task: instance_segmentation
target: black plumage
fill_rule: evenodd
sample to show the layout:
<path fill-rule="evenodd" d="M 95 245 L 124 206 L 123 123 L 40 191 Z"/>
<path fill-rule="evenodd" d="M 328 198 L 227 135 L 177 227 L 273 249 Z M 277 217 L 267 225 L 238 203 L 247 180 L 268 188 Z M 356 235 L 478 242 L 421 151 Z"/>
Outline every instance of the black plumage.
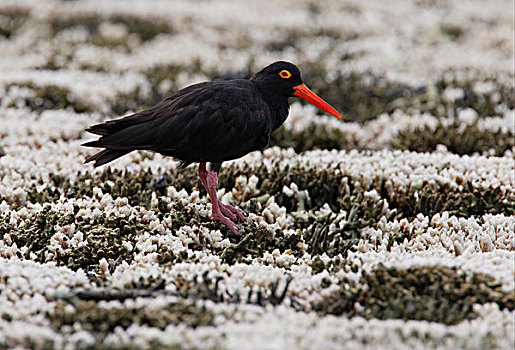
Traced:
<path fill-rule="evenodd" d="M 105 148 L 85 161 L 94 163 L 95 167 L 108 163 L 134 150 L 147 150 L 173 157 L 181 161 L 182 166 L 200 162 L 199 175 L 213 202 L 213 219 L 218 219 L 227 224 L 232 231 L 236 231 L 230 219 L 224 220 L 215 213 L 215 206 L 221 207 L 222 214 L 243 219 L 242 215 L 234 208 L 221 204 L 213 195 L 209 188 L 208 174 L 214 173 L 216 178 L 223 161 L 239 158 L 253 151 L 260 150 L 267 146 L 272 132 L 284 123 L 287 117 L 289 108 L 288 97 L 301 96 L 326 111 L 340 118 L 338 113 L 309 90 L 302 82 L 300 71 L 293 63 L 279 61 L 268 66 L 256 74 L 249 80 L 243 79 L 198 83 L 185 88 L 171 95 L 153 107 L 126 117 L 91 126 L 85 131 L 102 136 L 97 140 L 85 143 L 83 146 Z M 207 172 L 204 163 L 211 163 L 211 172 Z"/>

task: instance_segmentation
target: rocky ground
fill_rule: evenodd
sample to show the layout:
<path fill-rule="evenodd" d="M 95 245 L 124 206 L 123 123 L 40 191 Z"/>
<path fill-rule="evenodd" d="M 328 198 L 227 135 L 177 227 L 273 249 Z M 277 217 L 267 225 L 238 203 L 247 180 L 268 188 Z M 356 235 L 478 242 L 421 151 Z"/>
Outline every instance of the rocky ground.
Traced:
<path fill-rule="evenodd" d="M 513 1 L 240 1 L 40 1 L 0 1 L 0 238 L 0 348 L 73 348 L 264 349 L 417 348 L 512 349 L 515 344 L 515 194 L 514 163 L 515 105 L 513 73 Z M 223 164 L 218 194 L 224 201 L 240 207 L 248 218 L 239 237 L 209 218 L 211 205 L 193 166 L 180 170 L 172 159 L 149 153 L 133 153 L 99 170 L 82 162 L 95 151 L 79 146 L 93 137 L 83 131 L 89 125 L 150 106 L 173 91 L 197 81 L 247 76 L 278 59 L 294 61 L 302 70 L 306 84 L 345 115 L 343 123 L 295 100 L 286 124 L 274 134 L 269 149 Z"/>

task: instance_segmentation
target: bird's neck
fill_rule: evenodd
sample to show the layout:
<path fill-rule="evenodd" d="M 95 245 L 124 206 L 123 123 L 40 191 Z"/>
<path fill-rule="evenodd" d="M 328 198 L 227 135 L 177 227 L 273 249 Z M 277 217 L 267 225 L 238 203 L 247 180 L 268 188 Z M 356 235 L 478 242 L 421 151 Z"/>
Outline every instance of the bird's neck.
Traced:
<path fill-rule="evenodd" d="M 255 82 L 255 85 L 257 89 L 267 103 L 270 109 L 272 115 L 273 121 L 273 127 L 272 131 L 276 129 L 282 125 L 288 116 L 289 111 L 288 96 L 279 95 L 268 87 L 264 86 L 260 86 L 260 84 Z"/>

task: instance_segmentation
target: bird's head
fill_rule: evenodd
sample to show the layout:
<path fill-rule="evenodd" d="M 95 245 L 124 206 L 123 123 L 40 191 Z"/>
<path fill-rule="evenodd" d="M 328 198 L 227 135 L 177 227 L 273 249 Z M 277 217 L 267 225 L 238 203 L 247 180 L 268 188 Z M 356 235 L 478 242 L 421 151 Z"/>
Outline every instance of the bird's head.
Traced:
<path fill-rule="evenodd" d="M 282 96 L 291 97 L 297 96 L 302 98 L 329 114 L 341 119 L 343 116 L 327 103 L 314 93 L 303 83 L 300 71 L 298 67 L 292 63 L 284 61 L 277 61 L 266 67 L 254 75 L 251 79 L 256 82 L 261 86 L 269 91 Z"/>

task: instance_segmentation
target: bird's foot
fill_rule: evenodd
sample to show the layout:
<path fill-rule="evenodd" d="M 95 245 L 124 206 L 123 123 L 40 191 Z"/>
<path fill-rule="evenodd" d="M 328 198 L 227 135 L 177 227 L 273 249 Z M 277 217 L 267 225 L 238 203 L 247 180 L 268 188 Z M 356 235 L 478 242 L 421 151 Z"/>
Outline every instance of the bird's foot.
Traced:
<path fill-rule="evenodd" d="M 224 204 L 220 202 L 220 210 L 224 215 L 229 217 L 233 219 L 234 220 L 238 220 L 238 219 L 243 222 L 247 222 L 245 218 L 239 210 L 234 207 L 230 205 Z"/>
<path fill-rule="evenodd" d="M 235 225 L 233 221 L 221 213 L 217 213 L 213 212 L 212 215 L 212 220 L 215 221 L 222 221 L 234 234 L 238 235 L 238 229 L 239 229 L 238 225 Z"/>

